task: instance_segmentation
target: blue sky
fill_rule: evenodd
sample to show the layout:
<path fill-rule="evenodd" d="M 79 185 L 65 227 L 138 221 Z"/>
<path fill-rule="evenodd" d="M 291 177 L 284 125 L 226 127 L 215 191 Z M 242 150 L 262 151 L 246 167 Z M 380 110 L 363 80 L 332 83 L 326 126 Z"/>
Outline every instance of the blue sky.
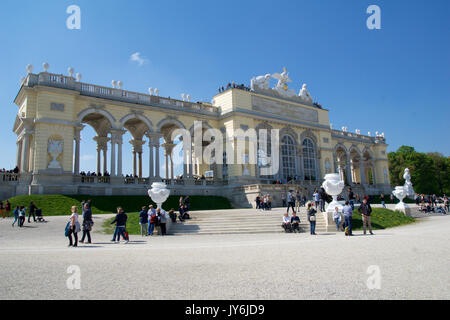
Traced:
<path fill-rule="evenodd" d="M 194 100 L 210 101 L 218 87 L 230 81 L 248 84 L 252 76 L 281 71 L 282 67 L 287 67 L 293 81 L 292 87 L 297 90 L 306 82 L 314 99 L 330 110 L 330 120 L 336 129 L 347 125 L 352 133 L 357 128 L 364 132 L 385 132 L 390 152 L 402 145 L 410 145 L 423 152 L 437 151 L 450 156 L 448 125 L 450 117 L 450 1 L 443 0 L 427 1 L 300 0 L 292 1 L 113 1 L 19 1 L 3 0 L 0 15 L 0 65 L 1 139 L 0 146 L 4 151 L 0 167 L 13 167 L 15 160 L 15 137 L 11 130 L 17 110 L 13 100 L 19 89 L 19 79 L 25 75 L 25 66 L 31 62 L 39 72 L 44 61 L 50 64 L 50 72 L 65 73 L 70 65 L 83 75 L 83 82 L 109 86 L 112 79 L 124 81 L 124 89 L 146 93 L 148 87 L 159 87 L 161 95 L 179 98 L 181 93 L 190 93 Z M 92 129 L 85 130 L 82 152 L 84 170 L 95 169 L 95 145 L 89 141 L 94 134 Z M 66 29 L 67 7 L 72 4 L 79 5 L 82 15 L 81 31 Z M 366 8 L 373 3 L 381 8 L 381 30 L 368 30 Z M 146 60 L 142 65 L 129 59 L 137 51 Z M 131 171 L 131 155 L 124 157 L 124 171 Z"/>

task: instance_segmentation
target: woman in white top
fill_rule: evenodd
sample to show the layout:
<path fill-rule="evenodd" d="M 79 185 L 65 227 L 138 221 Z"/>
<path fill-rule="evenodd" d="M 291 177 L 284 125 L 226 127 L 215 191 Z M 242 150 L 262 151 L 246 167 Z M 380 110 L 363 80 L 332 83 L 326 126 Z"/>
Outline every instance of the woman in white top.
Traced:
<path fill-rule="evenodd" d="M 78 219 L 78 209 L 76 206 L 72 206 L 71 210 L 72 214 L 71 214 L 69 223 L 70 223 L 68 234 L 69 242 L 69 247 L 74 246 L 72 247 L 77 247 L 78 243 L 78 237 L 77 233 L 81 230 L 80 225 Z M 75 241 L 73 244 L 72 237 L 72 233 L 74 236 Z"/>

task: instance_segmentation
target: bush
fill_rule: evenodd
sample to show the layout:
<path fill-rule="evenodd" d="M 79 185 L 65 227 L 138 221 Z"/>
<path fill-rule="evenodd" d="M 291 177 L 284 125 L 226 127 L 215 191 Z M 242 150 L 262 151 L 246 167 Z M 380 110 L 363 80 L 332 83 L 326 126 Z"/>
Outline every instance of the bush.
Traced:
<path fill-rule="evenodd" d="M 32 195 L 28 196 L 20 196 L 9 199 L 13 208 L 16 206 L 25 206 L 27 209 L 32 200 L 38 208 L 42 209 L 44 216 L 52 216 L 69 215 L 72 206 L 77 206 L 81 211 L 81 201 L 91 199 L 92 201 L 92 208 L 93 214 L 101 214 L 116 213 L 116 207 L 121 206 L 127 212 L 136 212 L 140 211 L 142 206 L 157 205 L 147 196 L 100 196 L 78 195 L 69 196 L 65 195 Z M 191 211 L 202 210 L 208 210 L 231 209 L 231 204 L 227 198 L 215 196 L 190 196 L 190 203 Z M 164 210 L 169 210 L 174 207 L 177 210 L 180 196 L 170 196 L 163 206 Z"/>

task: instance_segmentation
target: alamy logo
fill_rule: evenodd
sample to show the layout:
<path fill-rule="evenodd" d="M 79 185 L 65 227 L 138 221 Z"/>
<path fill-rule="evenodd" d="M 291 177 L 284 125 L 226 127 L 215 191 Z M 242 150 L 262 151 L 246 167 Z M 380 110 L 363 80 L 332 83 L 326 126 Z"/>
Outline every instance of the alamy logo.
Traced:
<path fill-rule="evenodd" d="M 75 30 L 73 29 L 80 30 L 81 28 L 81 10 L 79 6 L 75 5 L 69 5 L 71 6 L 67 7 L 66 13 L 71 15 L 67 18 L 66 23 L 66 25 L 69 30 Z"/>
<path fill-rule="evenodd" d="M 381 288 L 381 271 L 379 266 L 375 265 L 370 265 L 372 266 L 369 266 L 366 272 L 366 273 L 370 275 L 366 282 L 366 284 L 369 290 L 380 290 Z"/>
<path fill-rule="evenodd" d="M 381 10 L 379 6 L 375 5 L 370 5 L 367 9 L 367 14 L 371 14 L 368 18 L 366 23 L 369 30 L 373 30 L 375 29 L 380 30 L 381 28 Z"/>
<path fill-rule="evenodd" d="M 67 280 L 66 281 L 66 285 L 69 290 L 80 290 L 81 288 L 81 271 L 80 267 L 75 265 L 72 265 L 67 268 L 67 274 L 71 274 Z"/>

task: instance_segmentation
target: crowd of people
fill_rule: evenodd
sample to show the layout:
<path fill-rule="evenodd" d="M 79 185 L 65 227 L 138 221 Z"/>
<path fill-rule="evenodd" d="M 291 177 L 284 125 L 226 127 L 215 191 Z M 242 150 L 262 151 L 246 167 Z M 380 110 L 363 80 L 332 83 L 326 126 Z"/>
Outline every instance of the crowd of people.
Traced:
<path fill-rule="evenodd" d="M 450 206 L 448 198 L 445 193 L 442 197 L 437 197 L 435 194 L 431 195 L 419 194 L 415 196 L 415 200 L 416 204 L 421 212 L 428 213 L 437 213 L 446 214 L 449 212 Z"/>
<path fill-rule="evenodd" d="M 106 171 L 102 174 L 101 172 L 95 173 L 97 172 L 92 172 L 88 171 L 88 172 L 83 171 L 79 174 L 83 177 L 110 177 L 110 175 L 108 171 Z"/>
<path fill-rule="evenodd" d="M 19 173 L 19 169 L 17 165 L 15 168 L 10 170 L 6 170 L 5 168 L 0 169 L 0 173 L 4 173 L 17 174 Z"/>
<path fill-rule="evenodd" d="M 228 83 L 224 88 L 223 86 L 218 88 L 218 92 L 220 93 L 224 92 L 229 89 L 234 88 L 235 88 L 246 91 L 251 91 L 251 88 L 243 84 L 237 84 L 234 82 L 230 82 L 232 83 Z"/>
<path fill-rule="evenodd" d="M 262 211 L 268 211 L 272 210 L 272 198 L 270 194 L 267 194 L 263 195 L 258 195 L 255 200 L 256 204 L 256 209 Z"/>
<path fill-rule="evenodd" d="M 27 212 L 27 208 L 24 206 L 16 206 L 12 211 L 12 215 L 13 219 L 12 228 L 17 224 L 18 228 L 23 228 L 26 220 Z M 39 222 L 46 222 L 42 214 L 42 210 L 37 207 L 34 202 L 30 202 L 28 209 L 28 222 L 30 225 L 32 217 L 34 223 Z M 0 200 L 0 214 L 3 219 L 10 217 L 11 209 L 12 209 L 11 204 L 8 199 L 4 202 Z"/>

